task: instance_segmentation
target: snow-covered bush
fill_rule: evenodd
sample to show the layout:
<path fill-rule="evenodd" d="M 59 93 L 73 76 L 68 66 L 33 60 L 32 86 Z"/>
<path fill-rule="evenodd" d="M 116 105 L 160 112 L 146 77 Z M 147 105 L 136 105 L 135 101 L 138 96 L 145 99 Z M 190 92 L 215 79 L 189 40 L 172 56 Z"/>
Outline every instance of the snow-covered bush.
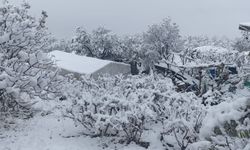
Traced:
<path fill-rule="evenodd" d="M 225 93 L 220 96 L 221 101 L 218 105 L 208 106 L 204 107 L 201 103 L 201 99 L 194 96 L 187 97 L 185 93 L 172 96 L 176 99 L 172 103 L 176 105 L 167 105 L 170 110 L 170 116 L 173 117 L 164 120 L 163 132 L 161 134 L 161 140 L 167 149 L 193 150 L 204 149 L 218 150 L 239 149 L 247 149 L 250 138 L 249 133 L 250 129 L 249 124 L 249 113 L 250 115 L 249 98 L 244 97 L 240 94 L 236 94 Z M 209 98 L 216 100 L 217 96 L 213 97 L 211 94 Z"/>
<path fill-rule="evenodd" d="M 201 129 L 203 119 L 206 113 L 205 109 L 201 104 L 200 100 L 194 94 L 188 93 L 184 93 L 182 94 L 178 93 L 174 93 L 169 96 L 169 98 L 164 104 L 167 113 L 165 113 L 166 117 L 164 118 L 166 118 L 163 123 L 163 130 L 161 134 L 162 138 L 161 138 L 163 145 L 169 149 L 178 149 L 182 150 L 186 149 L 189 145 L 199 140 L 199 136 L 198 138 L 200 127 Z"/>
<path fill-rule="evenodd" d="M 115 136 L 124 137 L 121 139 L 128 143 L 133 142 L 139 143 L 144 130 L 146 129 L 146 124 L 159 122 L 162 121 L 165 116 L 164 108 L 161 104 L 165 100 L 161 93 L 174 90 L 170 80 L 168 80 L 154 76 L 141 76 L 124 78 L 118 76 L 114 78 L 100 78 L 96 83 L 86 81 L 77 84 L 85 87 L 81 92 L 83 94 L 79 96 L 81 97 L 69 95 L 65 96 L 73 100 L 73 104 L 67 111 L 66 115 L 77 122 L 82 124 L 88 132 L 87 134 L 94 136 Z"/>
<path fill-rule="evenodd" d="M 184 41 L 185 41 L 184 45 L 185 49 L 192 50 L 195 48 L 203 46 L 212 45 L 210 46 L 222 47 L 228 49 L 232 49 L 233 41 L 229 39 L 224 37 L 220 38 L 215 37 L 211 38 L 210 38 L 207 36 L 187 36 L 189 37 L 184 37 Z"/>
<path fill-rule="evenodd" d="M 55 51 L 53 50 L 58 50 L 66 52 L 71 53 L 73 48 L 71 47 L 74 45 L 71 45 L 71 41 L 69 40 L 63 39 L 59 40 L 55 39 L 50 40 L 52 41 L 52 43 L 49 49 L 48 48 L 48 52 Z"/>
<path fill-rule="evenodd" d="M 96 53 L 93 48 L 92 46 L 91 39 L 91 35 L 86 32 L 83 28 L 80 27 L 76 29 L 76 34 L 74 38 L 72 39 L 71 44 L 68 44 L 69 51 L 70 50 L 74 52 L 79 55 L 84 55 L 92 57 L 97 57 Z"/>
<path fill-rule="evenodd" d="M 120 38 L 116 35 L 111 32 L 111 30 L 106 29 L 102 27 L 100 27 L 95 30 L 94 29 L 92 33 L 88 33 L 84 28 L 81 27 L 77 28 L 75 37 L 72 40 L 70 46 L 69 46 L 71 50 L 70 51 L 74 52 L 79 55 L 85 55 L 90 57 L 94 57 L 102 59 L 106 59 L 110 60 L 121 61 L 123 52 Z"/>
<path fill-rule="evenodd" d="M 30 8 L 29 4 L 23 3 L 21 7 L 16 7 L 5 2 L 0 6 L 0 108 L 2 111 L 6 111 L 10 109 L 19 110 L 22 108 L 29 108 L 34 102 L 33 100 L 38 97 L 44 99 L 52 98 L 57 92 L 57 73 L 52 68 L 53 62 L 49 58 L 46 53 L 42 52 L 47 48 L 49 42 L 49 38 L 45 24 L 47 16 L 46 12 L 42 12 L 41 18 L 37 19 L 29 15 L 28 11 Z"/>
<path fill-rule="evenodd" d="M 241 52 L 245 51 L 249 51 L 250 49 L 250 44 L 249 33 L 245 31 L 244 32 L 243 30 L 242 35 L 241 37 L 236 39 L 233 45 L 234 49 L 235 49 Z"/>
<path fill-rule="evenodd" d="M 209 46 L 204 46 L 200 47 L 197 47 L 191 50 L 189 50 L 188 55 L 190 57 L 197 63 L 205 64 L 209 64 L 209 65 L 217 63 L 221 63 L 230 64 L 235 63 L 236 59 L 237 61 L 237 55 L 238 53 L 239 52 L 228 49 L 226 49 L 221 47 Z"/>
<path fill-rule="evenodd" d="M 157 75 L 152 75 L 150 76 L 135 76 L 126 78 L 117 76 L 113 78 L 100 78 L 96 81 L 84 78 L 80 81 L 74 80 L 73 84 L 66 86 L 67 89 L 73 89 L 65 95 L 68 99 L 72 100 L 72 105 L 68 107 L 65 116 L 74 120 L 77 124 L 81 124 L 84 128 L 85 134 L 89 135 L 93 137 L 100 136 L 112 136 L 119 137 L 120 142 L 126 142 L 127 143 L 134 142 L 138 144 L 142 144 L 142 138 L 145 131 L 153 131 L 154 126 L 160 126 L 164 129 L 161 130 L 162 141 L 163 145 L 169 148 L 187 147 L 191 143 L 198 141 L 198 134 L 201 126 L 201 122 L 204 117 L 205 113 L 203 106 L 199 98 L 191 93 L 177 93 L 170 79 L 161 77 Z"/>
<path fill-rule="evenodd" d="M 206 94 L 208 100 L 212 102 L 220 99 L 221 101 L 215 105 L 206 105 L 202 104 L 203 97 L 199 97 L 192 93 L 177 93 L 171 79 L 162 77 L 157 75 L 145 76 L 139 76 L 124 77 L 120 76 L 99 78 L 96 82 L 90 78 L 84 77 L 80 80 L 68 79 L 69 84 L 65 84 L 65 89 L 64 95 L 68 100 L 73 101 L 71 105 L 67 106 L 67 110 L 64 115 L 74 120 L 77 125 L 81 125 L 85 134 L 94 137 L 109 137 L 117 142 L 126 143 L 134 142 L 147 147 L 150 143 L 150 138 L 144 136 L 151 133 L 158 135 L 160 141 L 165 148 L 172 150 L 195 150 L 200 148 L 207 149 L 216 149 L 221 150 L 228 148 L 227 142 L 229 142 L 231 149 L 240 148 L 244 147 L 249 140 L 249 100 L 240 98 L 236 95 L 227 91 L 222 92 L 218 95 L 214 94 Z"/>
<path fill-rule="evenodd" d="M 205 105 L 216 105 L 222 103 L 220 102 L 226 101 L 230 99 L 232 99 L 232 97 L 235 93 L 238 88 L 242 86 L 242 79 L 240 75 L 241 74 L 232 75 L 231 76 L 225 68 L 224 71 L 225 72 L 220 73 L 217 77 L 213 78 L 211 78 L 211 75 L 207 73 L 204 73 L 202 85 L 202 89 L 204 92 L 205 93 L 201 96 L 202 100 L 202 103 Z"/>
<path fill-rule="evenodd" d="M 202 128 L 199 135 L 201 139 L 206 140 L 210 142 L 212 148 L 220 150 L 233 149 L 244 149 L 250 141 L 250 124 L 249 120 L 250 108 L 250 99 L 245 97 L 240 98 L 235 96 L 233 99 L 223 102 L 216 106 L 211 107 L 208 109 L 208 113 L 204 119 Z"/>

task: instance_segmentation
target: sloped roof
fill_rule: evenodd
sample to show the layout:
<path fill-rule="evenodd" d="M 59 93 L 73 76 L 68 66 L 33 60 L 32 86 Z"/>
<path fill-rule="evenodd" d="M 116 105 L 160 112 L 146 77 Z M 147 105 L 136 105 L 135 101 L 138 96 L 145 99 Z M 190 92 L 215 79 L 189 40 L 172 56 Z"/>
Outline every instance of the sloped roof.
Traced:
<path fill-rule="evenodd" d="M 249 31 L 250 31 L 250 22 L 245 22 L 247 23 L 240 23 L 239 28 L 240 30 Z"/>
<path fill-rule="evenodd" d="M 73 53 L 69 53 L 57 50 L 50 52 L 50 54 L 49 54 L 55 62 L 58 67 L 62 69 L 64 69 L 68 71 L 83 74 L 91 74 L 95 72 L 112 62 L 112 61 L 103 60 L 95 58 L 83 56 L 80 56 Z"/>

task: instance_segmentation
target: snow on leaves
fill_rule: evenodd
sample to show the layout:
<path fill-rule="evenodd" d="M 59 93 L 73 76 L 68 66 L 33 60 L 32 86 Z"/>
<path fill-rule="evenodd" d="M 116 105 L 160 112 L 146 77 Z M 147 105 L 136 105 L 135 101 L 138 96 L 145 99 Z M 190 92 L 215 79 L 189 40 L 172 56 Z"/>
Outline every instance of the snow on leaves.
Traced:
<path fill-rule="evenodd" d="M 47 30 L 45 26 L 45 21 L 47 16 L 45 12 L 43 12 L 40 21 L 29 15 L 28 11 L 30 7 L 26 2 L 20 7 L 15 7 L 7 3 L 2 5 L 0 9 L 0 69 L 1 67 L 0 76 L 1 80 L 0 83 L 1 91 L 1 95 L 0 106 L 7 110 L 9 107 L 18 107 L 18 105 L 29 99 L 34 99 L 34 97 L 47 98 L 46 94 L 51 92 L 56 93 L 57 84 L 54 84 L 52 88 L 51 84 L 56 83 L 56 75 L 57 73 L 52 70 L 52 62 L 44 52 L 48 46 L 49 43 Z M 6 100 L 8 96 L 12 97 L 8 101 Z M 24 98 L 23 94 L 27 94 L 26 98 Z M 14 106 L 10 103 L 16 104 Z"/>

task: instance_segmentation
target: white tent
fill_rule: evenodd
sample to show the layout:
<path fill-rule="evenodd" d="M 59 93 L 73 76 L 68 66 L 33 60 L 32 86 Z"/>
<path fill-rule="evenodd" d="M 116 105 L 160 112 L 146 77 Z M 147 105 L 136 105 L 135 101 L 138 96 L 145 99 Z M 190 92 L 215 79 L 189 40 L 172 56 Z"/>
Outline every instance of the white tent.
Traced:
<path fill-rule="evenodd" d="M 131 70 L 130 69 L 130 65 L 124 63 L 120 63 L 106 60 L 103 60 L 95 58 L 83 56 L 80 56 L 72 53 L 62 52 L 64 51 L 55 50 L 50 53 L 50 55 L 55 62 L 56 65 L 61 69 L 60 73 L 64 75 L 66 74 L 73 73 L 76 78 L 80 78 L 81 75 L 89 75 L 94 78 L 96 79 L 100 76 L 106 74 L 110 75 L 114 75 L 123 74 L 123 75 L 130 74 Z"/>

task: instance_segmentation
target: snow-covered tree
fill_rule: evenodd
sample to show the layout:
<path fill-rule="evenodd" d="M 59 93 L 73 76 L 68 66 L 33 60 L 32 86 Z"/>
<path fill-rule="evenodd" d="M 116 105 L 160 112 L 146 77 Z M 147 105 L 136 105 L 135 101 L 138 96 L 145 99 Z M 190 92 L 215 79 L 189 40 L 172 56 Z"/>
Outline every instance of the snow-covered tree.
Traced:
<path fill-rule="evenodd" d="M 250 51 L 250 40 L 248 36 L 248 33 L 244 31 L 243 30 L 242 35 L 241 37 L 236 39 L 235 43 L 233 45 L 234 49 L 235 49 L 241 52 L 246 51 Z"/>
<path fill-rule="evenodd" d="M 213 46 L 225 48 L 231 50 L 232 48 L 233 41 L 225 37 L 219 38 L 216 37 L 210 38 L 207 36 L 187 36 L 189 37 L 184 37 L 184 48 L 187 49 L 192 50 L 198 47 L 205 46 Z"/>
<path fill-rule="evenodd" d="M 92 32 L 92 43 L 94 50 L 99 58 L 104 59 L 114 60 L 121 56 L 121 50 L 118 36 L 112 34 L 110 30 L 104 28 L 104 27 L 100 27 L 98 28 Z"/>
<path fill-rule="evenodd" d="M 141 57 L 140 50 L 141 52 L 142 43 L 142 39 L 140 35 L 137 35 L 133 36 L 127 36 L 120 38 L 121 47 L 122 51 L 122 56 L 125 60 L 129 62 L 133 60 L 138 61 Z"/>
<path fill-rule="evenodd" d="M 21 107 L 28 107 L 34 102 L 32 102 L 36 97 L 43 98 L 52 98 L 52 96 L 57 93 L 57 73 L 52 68 L 53 63 L 44 52 L 47 50 L 50 39 L 45 23 L 46 23 L 47 13 L 43 11 L 40 19 L 37 19 L 29 15 L 30 4 L 24 2 L 20 7 L 16 7 L 6 2 L 1 5 L 0 10 L 0 80 L 0 108 L 4 110 L 9 108 L 18 109 Z"/>
<path fill-rule="evenodd" d="M 93 57 L 96 55 L 94 51 L 93 46 L 91 42 L 91 35 L 89 35 L 82 27 L 78 27 L 80 28 L 77 28 L 75 37 L 72 39 L 72 43 L 70 47 L 71 47 L 72 51 L 73 51 L 77 54 L 80 55 L 84 55 L 88 56 Z"/>
<path fill-rule="evenodd" d="M 72 39 L 72 43 L 70 45 L 72 51 L 79 55 L 85 55 L 91 57 L 96 57 L 96 58 L 112 60 L 121 61 L 123 52 L 122 53 L 121 41 L 117 35 L 112 34 L 110 30 L 103 28 L 105 27 L 100 27 L 95 30 L 92 31 L 92 33 L 87 33 L 87 31 L 81 27 L 80 27 L 78 28 L 77 28 L 75 37 Z"/>
<path fill-rule="evenodd" d="M 149 27 L 148 31 L 143 34 L 143 39 L 145 44 L 151 45 L 156 53 L 158 53 L 161 57 L 162 58 L 166 59 L 168 55 L 172 52 L 179 52 L 183 50 L 183 42 L 179 33 L 179 28 L 177 24 L 172 22 L 173 21 L 169 18 L 165 18 L 162 23 L 158 24 L 155 24 Z"/>
<path fill-rule="evenodd" d="M 159 54 L 155 52 L 155 50 L 153 46 L 149 44 L 143 44 L 140 52 L 139 55 L 141 59 L 140 62 L 141 60 L 142 66 L 142 72 L 148 74 L 149 74 L 154 67 L 155 63 L 157 63 L 161 57 L 160 56 Z"/>
<path fill-rule="evenodd" d="M 73 50 L 73 48 L 71 46 L 71 41 L 69 40 L 63 39 L 59 40 L 55 39 L 54 40 L 51 46 L 50 51 L 59 50 L 67 52 L 72 52 Z"/>

